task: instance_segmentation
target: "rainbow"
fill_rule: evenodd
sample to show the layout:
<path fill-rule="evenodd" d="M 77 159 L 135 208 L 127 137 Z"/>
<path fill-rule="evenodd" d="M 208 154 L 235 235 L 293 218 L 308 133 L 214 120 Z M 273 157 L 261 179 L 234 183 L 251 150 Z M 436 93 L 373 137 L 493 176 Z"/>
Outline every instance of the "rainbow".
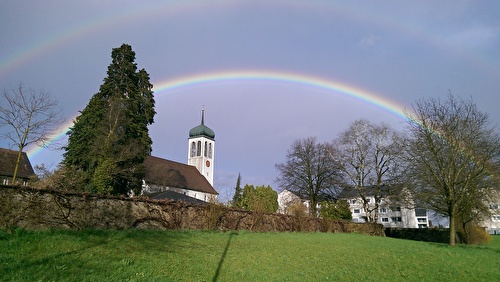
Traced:
<path fill-rule="evenodd" d="M 153 83 L 154 87 L 155 95 L 163 92 L 185 87 L 206 84 L 217 83 L 227 81 L 235 81 L 244 82 L 242 81 L 278 82 L 301 85 L 326 90 L 338 94 L 350 97 L 378 107 L 406 120 L 406 114 L 403 112 L 404 106 L 385 98 L 379 94 L 376 94 L 360 88 L 343 83 L 319 77 L 289 72 L 253 70 L 242 70 L 240 71 L 229 71 L 213 72 L 194 75 Z"/>
<path fill-rule="evenodd" d="M 0 77 L 11 70 L 26 64 L 65 45 L 93 35 L 98 34 L 134 21 L 143 21 L 147 19 L 165 15 L 174 16 L 195 11 L 201 11 L 221 9 L 237 9 L 242 7 L 229 0 L 222 0 L 204 1 L 168 0 L 146 5 L 140 2 L 117 9 L 110 13 L 83 21 L 56 31 L 41 40 L 30 42 L 26 45 L 18 48 L 9 53 L 0 55 Z M 491 58 L 470 52 L 466 53 L 459 51 L 457 47 L 443 40 L 441 36 L 437 36 L 418 26 L 392 19 L 383 15 L 383 10 L 379 13 L 367 12 L 346 5 L 336 4 L 321 0 L 316 1 L 310 0 L 278 0 L 266 4 L 305 12 L 328 11 L 334 14 L 340 14 L 379 25 L 405 35 L 409 34 L 426 42 L 435 48 L 447 53 L 452 52 L 455 56 L 464 58 L 473 64 L 483 68 L 500 77 L 500 71 Z"/>
<path fill-rule="evenodd" d="M 54 32 L 47 37 L 37 41 L 32 42 L 25 46 L 21 46 L 10 53 L 0 55 L 0 77 L 11 70 L 26 64 L 44 55 L 54 51 L 63 46 L 90 36 L 108 31 L 114 28 L 119 27 L 131 22 L 144 20 L 156 16 L 174 15 L 182 14 L 191 11 L 203 10 L 209 8 L 213 9 L 230 4 L 229 0 L 219 0 L 207 2 L 174 0 L 170 1 L 160 1 L 157 3 L 146 5 L 140 2 L 136 4 L 128 5 L 99 17 L 89 17 L 86 21 L 77 23 Z"/>
<path fill-rule="evenodd" d="M 204 73 L 163 80 L 158 82 L 153 82 L 155 95 L 167 95 L 173 90 L 187 87 L 221 83 L 222 82 L 253 82 L 279 82 L 294 85 L 300 85 L 325 90 L 337 95 L 341 95 L 352 98 L 373 106 L 377 107 L 398 117 L 406 120 L 407 118 L 404 112 L 404 106 L 385 98 L 382 96 L 354 86 L 324 78 L 303 74 L 277 71 L 257 70 L 241 70 L 237 71 L 220 71 Z M 61 140 L 72 125 L 78 114 L 76 114 L 69 120 L 59 127 L 49 143 Z M 34 146 L 27 149 L 27 154 L 32 158 L 44 148 Z"/>

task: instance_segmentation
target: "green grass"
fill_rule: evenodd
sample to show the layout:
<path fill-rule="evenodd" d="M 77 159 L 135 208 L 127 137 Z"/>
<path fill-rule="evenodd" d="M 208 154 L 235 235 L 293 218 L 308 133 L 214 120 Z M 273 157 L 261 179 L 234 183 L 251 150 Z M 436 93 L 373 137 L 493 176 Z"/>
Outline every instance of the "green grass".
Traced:
<path fill-rule="evenodd" d="M 498 281 L 500 277 L 500 238 L 496 237 L 487 245 L 450 247 L 444 244 L 429 243 L 354 234 L 298 233 L 252 233 L 248 232 L 226 233 L 203 231 L 151 231 L 137 230 L 115 231 L 33 231 L 15 230 L 14 235 L 0 231 L 0 281 L 244 281 L 363 281 Z"/>

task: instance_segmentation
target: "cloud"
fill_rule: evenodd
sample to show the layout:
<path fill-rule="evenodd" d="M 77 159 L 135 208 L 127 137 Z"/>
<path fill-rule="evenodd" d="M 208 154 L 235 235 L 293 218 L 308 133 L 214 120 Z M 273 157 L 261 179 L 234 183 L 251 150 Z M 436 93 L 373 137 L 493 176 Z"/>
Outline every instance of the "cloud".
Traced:
<path fill-rule="evenodd" d="M 500 28 L 496 27 L 470 27 L 451 34 L 444 39 L 451 45 L 456 46 L 467 49 L 474 49 L 486 47 L 494 43 L 495 40 L 497 40 L 500 34 Z"/>
<path fill-rule="evenodd" d="M 372 47 L 377 44 L 381 39 L 381 38 L 372 34 L 370 34 L 365 36 L 360 40 L 359 45 L 362 47 Z"/>

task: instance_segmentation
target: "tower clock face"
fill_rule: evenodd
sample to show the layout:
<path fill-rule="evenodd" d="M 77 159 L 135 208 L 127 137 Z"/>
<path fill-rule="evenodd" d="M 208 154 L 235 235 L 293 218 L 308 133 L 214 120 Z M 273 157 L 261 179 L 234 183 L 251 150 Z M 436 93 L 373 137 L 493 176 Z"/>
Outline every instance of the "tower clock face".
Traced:
<path fill-rule="evenodd" d="M 207 160 L 206 162 L 206 166 L 209 167 L 210 167 L 211 164 L 210 161 Z"/>

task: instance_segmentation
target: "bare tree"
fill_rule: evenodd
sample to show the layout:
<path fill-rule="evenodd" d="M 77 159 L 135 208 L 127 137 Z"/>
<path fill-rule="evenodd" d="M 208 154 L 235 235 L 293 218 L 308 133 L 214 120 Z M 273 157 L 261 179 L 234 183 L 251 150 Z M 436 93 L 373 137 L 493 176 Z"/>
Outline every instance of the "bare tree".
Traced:
<path fill-rule="evenodd" d="M 0 104 L 0 127 L 6 126 L 10 129 L 3 133 L 1 137 L 10 140 L 14 146 L 18 148 L 19 152 L 13 174 L 12 183 L 15 183 L 22 153 L 25 147 L 31 144 L 35 144 L 39 146 L 45 146 L 56 128 L 61 124 L 62 120 L 60 116 L 60 112 L 55 109 L 58 104 L 57 100 L 52 100 L 49 94 L 43 91 L 37 92 L 31 89 L 25 89 L 21 83 L 18 88 L 14 88 L 9 91 L 4 90 L 2 99 L 6 101 Z"/>
<path fill-rule="evenodd" d="M 485 206 L 488 199 L 493 191 L 499 189 L 499 180 L 500 138 L 497 132 L 489 124 L 488 115 L 479 111 L 472 99 L 466 100 L 457 99 L 450 94 L 447 100 L 432 99 L 420 100 L 413 104 L 413 113 L 407 113 L 409 118 L 408 161 L 413 188 L 413 193 L 420 202 L 440 214 L 449 217 L 450 223 L 450 245 L 455 245 L 455 231 L 460 219 L 464 224 L 478 218 L 482 212 L 488 210 Z"/>
<path fill-rule="evenodd" d="M 387 191 L 383 190 L 384 185 L 391 184 L 394 188 L 400 172 L 400 166 L 398 160 L 401 156 L 400 144 L 401 136 L 386 124 L 374 124 L 365 119 L 361 119 L 354 122 L 332 142 L 335 150 L 331 152 L 331 156 L 335 161 L 337 166 L 343 177 L 343 185 L 345 189 L 354 189 L 362 200 L 363 206 L 368 222 L 377 222 L 378 218 L 378 212 L 380 201 Z M 370 203 L 370 196 L 375 198 L 375 203 Z"/>
<path fill-rule="evenodd" d="M 329 154 L 332 149 L 330 143 L 318 143 L 314 137 L 310 137 L 302 140 L 295 140 L 288 151 L 285 162 L 276 164 L 276 168 L 280 174 L 276 179 L 280 187 L 288 190 L 308 199 L 310 214 L 317 217 L 316 208 L 318 201 L 326 196 L 331 196 L 336 193 L 338 175 L 332 159 Z"/>

